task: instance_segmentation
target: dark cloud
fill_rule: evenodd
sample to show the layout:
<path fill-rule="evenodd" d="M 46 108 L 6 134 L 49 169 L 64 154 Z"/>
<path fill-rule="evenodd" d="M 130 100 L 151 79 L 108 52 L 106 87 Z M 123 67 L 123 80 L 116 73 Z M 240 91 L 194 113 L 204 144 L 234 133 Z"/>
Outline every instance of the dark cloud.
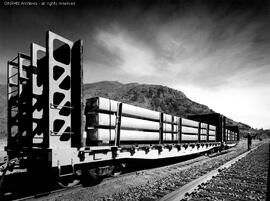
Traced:
<path fill-rule="evenodd" d="M 214 85 L 218 86 L 228 82 L 227 76 L 258 68 L 258 72 L 267 71 L 266 65 L 269 64 L 268 53 L 270 49 L 269 6 L 266 1 L 244 0 L 221 0 L 217 1 L 213 0 L 202 1 L 198 0 L 162 1 L 122 1 L 118 0 L 104 1 L 78 1 L 76 7 L 40 7 L 36 8 L 26 7 L 1 7 L 0 15 L 1 19 L 0 23 L 3 28 L 0 32 L 0 50 L 6 58 L 11 58 L 18 51 L 29 52 L 29 44 L 33 41 L 44 45 L 45 37 L 45 31 L 51 30 L 72 40 L 80 38 L 84 39 L 84 52 L 86 65 L 91 62 L 91 67 L 101 79 L 105 71 L 116 67 L 124 61 L 118 51 L 113 52 L 96 42 L 96 36 L 100 30 L 111 33 L 114 26 L 118 27 L 120 32 L 123 32 L 139 44 L 148 48 L 155 59 L 154 65 L 157 71 L 149 81 L 160 79 L 158 74 L 167 72 L 169 77 L 174 77 L 170 80 L 180 80 L 210 87 Z M 118 71 L 120 81 L 120 75 Z"/>
<path fill-rule="evenodd" d="M 86 43 L 87 51 L 87 55 L 85 55 L 86 62 L 100 63 L 101 64 L 104 66 L 118 66 L 121 61 L 121 57 L 115 52 L 108 51 L 107 49 L 103 47 L 95 41 L 94 40 L 89 43 L 91 45 L 87 45 Z"/>
<path fill-rule="evenodd" d="M 270 10 L 268 1 L 258 0 L 104 0 L 78 1 L 76 6 L 28 7 L 0 6 L 0 83 L 6 83 L 6 61 L 16 56 L 17 52 L 29 53 L 30 42 L 34 42 L 45 45 L 45 31 L 50 30 L 71 40 L 84 39 L 84 82 L 92 82 L 106 80 L 116 80 L 127 83 L 132 82 L 159 84 L 182 90 L 193 99 L 208 105 L 215 110 L 233 117 L 236 120 L 269 127 L 269 115 L 265 111 L 269 111 L 270 61 Z"/>

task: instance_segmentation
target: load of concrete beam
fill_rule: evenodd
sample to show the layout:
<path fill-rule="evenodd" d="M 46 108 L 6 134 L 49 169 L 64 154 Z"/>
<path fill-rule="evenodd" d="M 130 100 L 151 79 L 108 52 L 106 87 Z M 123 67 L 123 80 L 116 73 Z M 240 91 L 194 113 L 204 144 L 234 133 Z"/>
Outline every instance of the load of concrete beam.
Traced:
<path fill-rule="evenodd" d="M 215 141 L 216 127 L 214 126 L 183 118 L 147 109 L 124 103 L 122 103 L 121 111 L 119 113 L 119 102 L 100 97 L 96 97 L 87 100 L 85 111 L 86 117 L 86 129 L 88 134 L 87 137 L 90 142 L 110 143 L 114 141 L 116 132 L 117 122 L 120 126 L 120 142 L 159 142 L 161 134 L 164 142 L 189 142 L 206 141 L 208 136 L 208 141 Z M 121 118 L 120 123 L 117 121 Z M 200 133 L 200 139 L 198 138 Z"/>
<path fill-rule="evenodd" d="M 226 135 L 226 140 L 229 141 L 233 141 L 237 139 L 237 133 L 234 132 L 230 130 L 226 129 L 226 133 L 225 137 Z"/>
<path fill-rule="evenodd" d="M 156 131 L 158 132 L 160 128 L 160 123 L 156 121 L 152 121 L 141 119 L 129 117 L 122 116 L 121 121 L 121 128 L 133 130 L 133 129 L 145 131 Z M 112 114 L 98 113 L 97 113 L 90 115 L 93 117 L 88 120 L 92 122 L 88 125 L 94 126 L 97 128 L 111 127 L 115 127 L 116 119 L 116 115 Z M 167 123 L 163 123 L 163 132 L 177 132 L 178 130 L 178 125 L 171 124 Z"/>

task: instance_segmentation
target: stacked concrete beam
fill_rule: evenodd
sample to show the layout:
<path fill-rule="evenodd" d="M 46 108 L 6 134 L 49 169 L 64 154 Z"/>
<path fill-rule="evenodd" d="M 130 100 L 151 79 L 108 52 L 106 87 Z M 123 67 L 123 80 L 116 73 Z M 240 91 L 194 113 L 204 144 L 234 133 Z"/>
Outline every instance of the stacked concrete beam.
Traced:
<path fill-rule="evenodd" d="M 229 141 L 233 141 L 237 140 L 237 133 L 230 130 L 226 129 L 226 140 Z"/>
<path fill-rule="evenodd" d="M 162 114 L 162 121 L 161 118 L 161 113 L 156 111 L 151 110 L 123 103 L 121 112 L 120 141 L 123 142 L 135 142 L 158 143 L 160 140 L 160 135 L 162 135 L 162 140 L 165 142 L 188 142 L 207 141 L 207 136 L 209 137 L 208 141 L 215 141 L 215 136 L 216 128 L 213 126 L 195 121 L 166 114 Z M 117 113 L 119 102 L 100 97 L 88 99 L 85 112 L 86 118 L 86 130 L 88 134 L 87 137 L 90 143 L 97 142 L 103 144 L 107 144 L 114 141 L 116 136 Z"/>

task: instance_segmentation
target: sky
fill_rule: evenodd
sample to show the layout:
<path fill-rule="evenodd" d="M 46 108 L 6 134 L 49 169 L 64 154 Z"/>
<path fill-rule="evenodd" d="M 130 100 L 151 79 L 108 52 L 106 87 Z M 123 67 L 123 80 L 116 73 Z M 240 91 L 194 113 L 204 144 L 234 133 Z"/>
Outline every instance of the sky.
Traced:
<path fill-rule="evenodd" d="M 135 82 L 139 83 L 164 85 L 184 92 L 186 96 L 195 101 L 206 105 L 210 108 L 236 121 L 245 123 L 254 128 L 270 129 L 270 5 L 268 1 L 252 0 L 181 0 L 138 1 L 102 0 L 89 3 L 77 1 L 75 6 L 6 6 L 2 4 L 0 8 L 0 83 L 6 83 L 6 61 L 16 56 L 17 52 L 29 53 L 30 42 L 35 42 L 45 47 L 45 32 L 50 30 L 73 41 L 82 39 L 84 44 L 84 82 L 89 83 L 107 80 L 125 83 Z"/>

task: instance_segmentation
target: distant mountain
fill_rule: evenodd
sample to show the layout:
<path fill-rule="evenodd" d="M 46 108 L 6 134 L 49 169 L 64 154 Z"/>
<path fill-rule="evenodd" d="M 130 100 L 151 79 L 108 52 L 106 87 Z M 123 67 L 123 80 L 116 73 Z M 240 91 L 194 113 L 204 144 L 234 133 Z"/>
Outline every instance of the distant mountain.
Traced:
<path fill-rule="evenodd" d="M 256 131 L 257 136 L 255 136 L 259 139 L 261 139 L 270 138 L 270 129 L 265 130 L 261 129 Z"/>
<path fill-rule="evenodd" d="M 127 103 L 145 108 L 183 117 L 187 117 L 188 115 L 203 114 L 214 113 L 214 111 L 208 107 L 204 105 L 198 103 L 191 100 L 182 92 L 165 86 L 159 85 L 152 85 L 133 83 L 125 84 L 115 81 L 103 81 L 84 85 L 84 89 L 85 99 L 98 96 Z M 6 85 L 0 85 L 0 138 L 6 137 L 6 130 L 7 120 L 6 116 L 7 112 L 6 93 Z M 239 125 L 243 129 L 249 129 L 250 126 L 229 119 L 229 123 L 233 125 Z"/>
<path fill-rule="evenodd" d="M 138 106 L 153 110 L 184 117 L 188 115 L 213 113 L 214 111 L 210 109 L 206 106 L 195 102 L 186 97 L 186 95 L 182 92 L 165 86 L 157 85 L 150 85 L 134 83 L 124 84 L 117 82 L 103 81 L 105 82 L 101 82 L 89 84 L 85 84 L 84 89 L 85 97 L 88 98 L 98 96 L 111 99 Z"/>

